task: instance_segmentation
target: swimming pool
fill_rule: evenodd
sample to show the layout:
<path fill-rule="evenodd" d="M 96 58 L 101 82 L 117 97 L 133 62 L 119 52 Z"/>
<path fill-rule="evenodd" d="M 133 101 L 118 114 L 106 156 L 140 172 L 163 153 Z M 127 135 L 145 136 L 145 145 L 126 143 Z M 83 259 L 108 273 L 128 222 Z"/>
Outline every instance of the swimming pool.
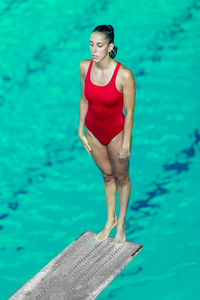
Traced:
<path fill-rule="evenodd" d="M 1 276 L 0 299 L 6 299 L 27 281 L 85 230 L 98 232 L 103 228 L 106 221 L 106 205 L 104 193 L 103 179 L 92 158 L 83 147 L 77 135 L 80 94 L 79 64 L 82 59 L 91 58 L 89 47 L 89 36 L 94 27 L 101 24 L 112 24 L 115 30 L 115 42 L 118 47 L 118 53 L 115 59 L 131 69 L 136 81 L 136 100 L 132 152 L 130 160 L 130 174 L 132 185 L 132 191 L 127 211 L 126 222 L 126 239 L 144 245 L 143 250 L 97 298 L 102 299 L 158 299 L 171 300 L 188 299 L 188 295 L 198 300 L 200 293 L 198 281 L 199 275 L 199 188 L 200 140 L 199 63 L 200 59 L 199 30 L 200 1 L 125 1 L 75 1 L 12 1 L 3 0 L 0 5 L 1 18 L 0 41 L 1 64 L 0 125 L 1 134 L 0 149 L 0 230 Z M 109 236 L 115 237 L 115 228 Z M 117 213 L 119 208 L 117 196 Z"/>

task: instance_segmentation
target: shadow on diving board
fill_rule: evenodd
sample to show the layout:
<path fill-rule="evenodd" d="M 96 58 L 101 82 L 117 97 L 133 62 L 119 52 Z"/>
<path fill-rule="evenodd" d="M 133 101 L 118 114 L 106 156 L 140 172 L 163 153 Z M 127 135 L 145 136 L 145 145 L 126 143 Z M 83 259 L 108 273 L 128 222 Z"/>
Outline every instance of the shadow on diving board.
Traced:
<path fill-rule="evenodd" d="M 110 237 L 103 241 L 99 242 L 95 239 L 96 233 L 89 231 L 85 231 L 74 241 L 57 256 L 51 261 L 39 272 L 11 296 L 9 300 L 21 299 L 28 300 L 34 299 L 47 300 L 63 300 L 80 299 L 84 300 L 95 299 L 103 290 L 128 264 L 142 249 L 142 245 L 128 241 L 122 244 L 118 244 L 114 243 L 114 239 Z"/>

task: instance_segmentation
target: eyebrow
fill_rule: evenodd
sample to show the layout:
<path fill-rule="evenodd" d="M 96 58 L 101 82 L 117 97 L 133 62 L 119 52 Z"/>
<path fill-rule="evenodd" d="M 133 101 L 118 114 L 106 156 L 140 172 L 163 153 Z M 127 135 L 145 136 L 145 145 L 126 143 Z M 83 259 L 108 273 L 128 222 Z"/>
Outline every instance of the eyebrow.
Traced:
<path fill-rule="evenodd" d="M 97 44 L 103 44 L 103 42 L 97 42 Z M 93 41 L 90 40 L 90 42 L 94 43 L 93 42 Z"/>

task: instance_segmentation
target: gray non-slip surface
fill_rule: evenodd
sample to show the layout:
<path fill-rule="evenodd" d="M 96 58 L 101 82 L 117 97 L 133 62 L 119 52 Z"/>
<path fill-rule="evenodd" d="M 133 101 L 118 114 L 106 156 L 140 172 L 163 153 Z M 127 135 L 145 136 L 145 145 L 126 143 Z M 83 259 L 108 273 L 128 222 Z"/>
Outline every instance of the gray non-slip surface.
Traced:
<path fill-rule="evenodd" d="M 30 300 L 34 299 L 47 300 L 63 300 L 80 299 L 84 300 L 95 299 L 102 291 L 126 266 L 142 249 L 142 245 L 128 241 L 122 244 L 116 244 L 113 238 L 109 237 L 106 240 L 99 242 L 95 239 L 96 233 L 90 231 L 86 231 L 74 241 L 40 271 L 8 299 L 13 300 L 19 299 Z"/>

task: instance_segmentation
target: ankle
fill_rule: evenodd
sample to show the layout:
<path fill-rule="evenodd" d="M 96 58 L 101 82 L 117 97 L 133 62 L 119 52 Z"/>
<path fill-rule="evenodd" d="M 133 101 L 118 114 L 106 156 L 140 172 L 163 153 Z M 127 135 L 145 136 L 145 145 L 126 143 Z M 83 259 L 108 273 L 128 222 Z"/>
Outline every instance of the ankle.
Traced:
<path fill-rule="evenodd" d="M 118 219 L 118 224 L 119 226 L 123 226 L 124 228 L 125 224 L 125 220 L 124 219 L 122 220 Z"/>
<path fill-rule="evenodd" d="M 113 223 L 117 221 L 117 217 L 108 217 L 107 219 L 107 223 Z"/>

